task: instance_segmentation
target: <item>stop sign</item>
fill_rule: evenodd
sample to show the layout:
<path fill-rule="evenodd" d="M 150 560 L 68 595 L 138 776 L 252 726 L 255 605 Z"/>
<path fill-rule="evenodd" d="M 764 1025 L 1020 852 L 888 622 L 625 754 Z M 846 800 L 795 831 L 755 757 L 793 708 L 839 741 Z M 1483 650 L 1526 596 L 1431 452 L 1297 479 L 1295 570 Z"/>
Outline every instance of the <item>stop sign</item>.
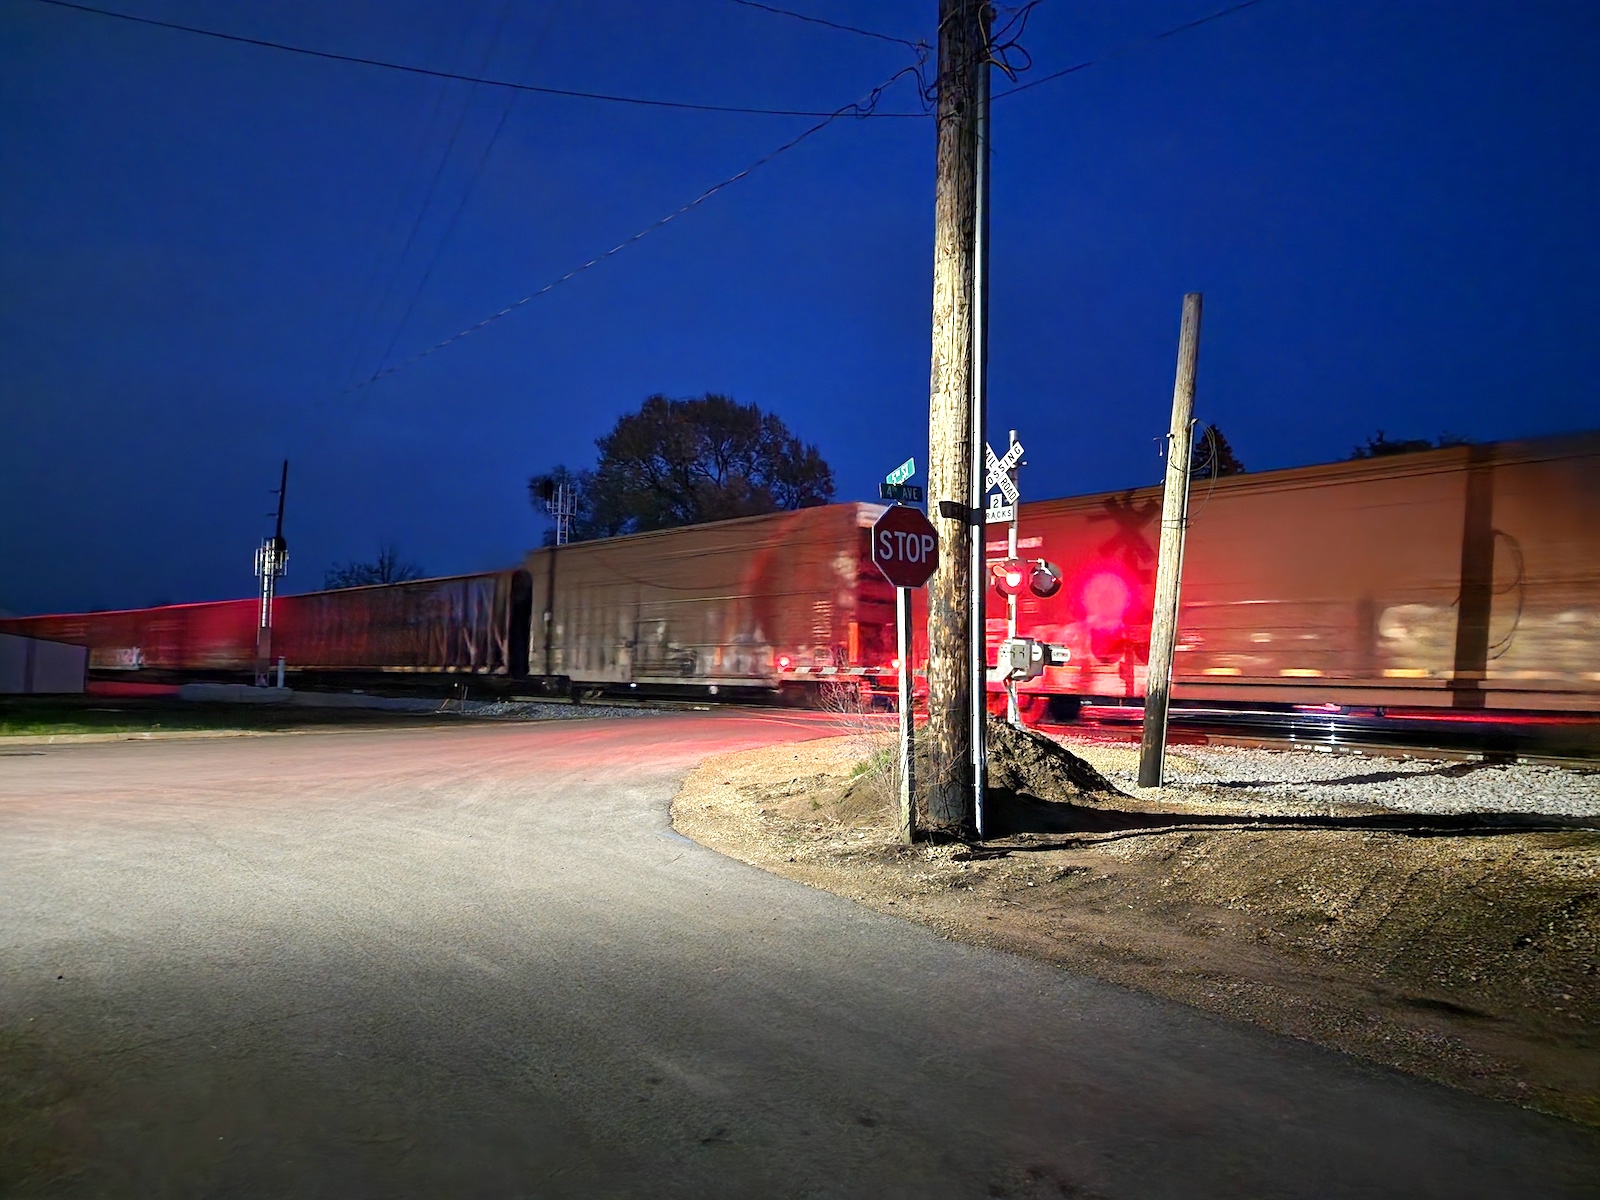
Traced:
<path fill-rule="evenodd" d="M 871 537 L 872 560 L 884 576 L 897 587 L 922 587 L 938 566 L 938 536 L 935 529 L 919 509 L 895 504 L 888 508 L 873 526 Z"/>

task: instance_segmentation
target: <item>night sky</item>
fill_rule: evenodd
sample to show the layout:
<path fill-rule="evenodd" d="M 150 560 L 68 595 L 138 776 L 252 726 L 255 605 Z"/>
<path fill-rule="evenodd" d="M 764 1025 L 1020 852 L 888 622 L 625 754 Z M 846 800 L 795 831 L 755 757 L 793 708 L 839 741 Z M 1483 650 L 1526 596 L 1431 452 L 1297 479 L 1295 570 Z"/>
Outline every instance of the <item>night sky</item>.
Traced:
<path fill-rule="evenodd" d="M 0 3 L 0 609 L 21 613 L 247 595 L 281 458 L 290 458 L 288 591 L 319 587 L 326 566 L 392 542 L 434 574 L 508 565 L 545 529 L 525 498 L 529 473 L 593 461 L 593 439 L 648 395 L 723 392 L 777 411 L 836 467 L 840 499 L 874 499 L 876 479 L 910 454 L 925 462 L 933 167 L 931 119 L 842 120 L 622 252 L 458 343 L 364 389 L 347 387 L 509 304 L 638 231 L 815 123 L 800 117 L 686 112 L 510 92 L 244 46 L 16 0 Z M 1251 470 L 1344 458 L 1366 436 L 1512 438 L 1600 425 L 1600 7 L 1591 0 L 1471 2 L 1268 0 L 994 104 L 991 441 L 1015 425 L 1029 449 L 1025 497 L 1157 482 L 1183 292 L 1206 295 L 1197 416 L 1219 423 Z M 832 110 L 911 62 L 907 48 L 714 0 L 500 0 L 245 4 L 107 0 L 125 12 L 344 53 L 565 88 L 721 104 Z M 1043 0 L 1025 32 L 1036 78 L 1225 7 L 1226 0 Z M 934 36 L 935 0 L 791 0 L 789 7 L 913 39 Z M 916 110 L 915 86 L 903 79 L 882 100 L 884 110 Z"/>

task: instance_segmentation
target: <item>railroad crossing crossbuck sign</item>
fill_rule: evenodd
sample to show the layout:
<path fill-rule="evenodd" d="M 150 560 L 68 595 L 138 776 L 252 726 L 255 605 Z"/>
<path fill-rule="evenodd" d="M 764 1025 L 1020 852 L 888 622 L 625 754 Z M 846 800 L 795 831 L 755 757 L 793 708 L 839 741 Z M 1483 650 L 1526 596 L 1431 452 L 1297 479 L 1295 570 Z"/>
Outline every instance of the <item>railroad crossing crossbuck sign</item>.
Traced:
<path fill-rule="evenodd" d="M 871 543 L 872 560 L 888 581 L 898 588 L 922 587 L 938 567 L 938 538 L 936 530 L 919 509 L 895 504 L 887 509 L 872 528 Z"/>
<path fill-rule="evenodd" d="M 1021 442 L 1014 442 L 1003 457 L 997 456 L 991 446 L 985 445 L 986 472 L 985 493 L 998 486 L 999 492 L 989 497 L 988 509 L 985 515 L 985 524 L 1010 522 L 1015 518 L 1015 508 L 1019 494 L 1016 483 L 1011 477 L 1011 471 L 1021 459 L 1024 451 Z"/>

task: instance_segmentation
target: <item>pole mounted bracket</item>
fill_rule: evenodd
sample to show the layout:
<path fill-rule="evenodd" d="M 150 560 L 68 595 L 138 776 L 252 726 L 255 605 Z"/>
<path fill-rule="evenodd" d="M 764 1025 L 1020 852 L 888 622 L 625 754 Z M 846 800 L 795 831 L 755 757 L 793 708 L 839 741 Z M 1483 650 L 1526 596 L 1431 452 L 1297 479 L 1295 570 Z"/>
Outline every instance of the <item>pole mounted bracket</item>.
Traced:
<path fill-rule="evenodd" d="M 938 515 L 942 518 L 956 520 L 968 525 L 985 525 L 984 510 L 972 508 L 956 501 L 942 500 L 938 504 Z"/>

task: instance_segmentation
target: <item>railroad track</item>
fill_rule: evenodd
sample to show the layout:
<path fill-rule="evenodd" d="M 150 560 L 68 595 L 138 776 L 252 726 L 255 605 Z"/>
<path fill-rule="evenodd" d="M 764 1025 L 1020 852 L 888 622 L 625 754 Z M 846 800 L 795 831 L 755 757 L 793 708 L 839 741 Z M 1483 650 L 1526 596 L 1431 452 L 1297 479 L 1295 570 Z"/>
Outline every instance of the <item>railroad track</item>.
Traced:
<path fill-rule="evenodd" d="M 1587 770 L 1600 770 L 1600 717 L 1587 714 L 1488 714 L 1441 710 L 1351 710 L 1311 707 L 1287 709 L 1199 707 L 1174 707 L 1169 714 L 1169 741 L 1174 744 L 1223 744 L 1275 749 L 1309 749 L 1322 752 L 1385 753 L 1437 758 L 1543 762 Z M 1084 705 L 1075 722 L 1042 722 L 1050 729 L 1118 740 L 1138 740 L 1143 714 L 1140 706 Z"/>

